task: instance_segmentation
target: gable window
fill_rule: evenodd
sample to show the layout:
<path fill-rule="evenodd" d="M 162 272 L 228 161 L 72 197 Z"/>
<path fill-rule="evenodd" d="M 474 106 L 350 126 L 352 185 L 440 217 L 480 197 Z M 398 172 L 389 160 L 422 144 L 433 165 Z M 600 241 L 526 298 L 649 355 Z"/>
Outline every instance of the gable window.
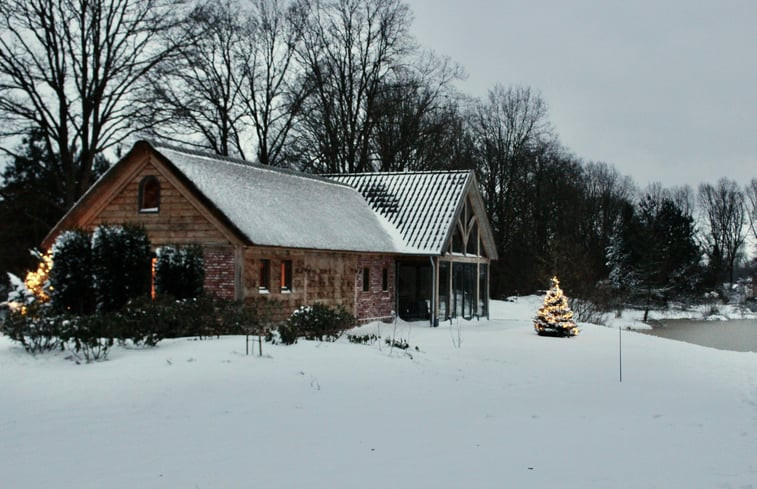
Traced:
<path fill-rule="evenodd" d="M 145 177 L 140 181 L 139 188 L 139 200 L 138 205 L 140 213 L 155 213 L 159 212 L 160 202 L 160 184 L 158 180 L 155 176 L 150 175 Z"/>
<path fill-rule="evenodd" d="M 368 292 L 370 289 L 370 270 L 368 267 L 364 267 L 366 268 L 363 268 L 362 281 L 362 288 L 363 292 Z"/>
<path fill-rule="evenodd" d="M 388 270 L 387 268 L 383 268 L 382 273 L 382 291 L 388 291 Z"/>
<path fill-rule="evenodd" d="M 259 266 L 259 292 L 268 292 L 270 289 L 270 260 L 266 259 L 261 259 Z"/>
<path fill-rule="evenodd" d="M 281 262 L 280 279 L 280 288 L 281 292 L 291 292 L 292 288 L 292 260 L 286 260 Z"/>

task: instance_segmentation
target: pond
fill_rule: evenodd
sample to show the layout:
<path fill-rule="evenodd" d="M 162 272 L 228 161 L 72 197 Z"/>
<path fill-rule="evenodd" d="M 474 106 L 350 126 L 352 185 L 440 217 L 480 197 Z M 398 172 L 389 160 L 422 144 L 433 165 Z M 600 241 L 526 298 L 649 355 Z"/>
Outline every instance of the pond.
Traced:
<path fill-rule="evenodd" d="M 718 349 L 745 352 L 757 352 L 757 320 L 751 319 L 744 320 L 714 321 L 690 320 L 666 320 L 660 321 L 660 325 L 655 327 L 651 330 L 644 330 L 643 333 L 665 338 L 677 340 Z"/>

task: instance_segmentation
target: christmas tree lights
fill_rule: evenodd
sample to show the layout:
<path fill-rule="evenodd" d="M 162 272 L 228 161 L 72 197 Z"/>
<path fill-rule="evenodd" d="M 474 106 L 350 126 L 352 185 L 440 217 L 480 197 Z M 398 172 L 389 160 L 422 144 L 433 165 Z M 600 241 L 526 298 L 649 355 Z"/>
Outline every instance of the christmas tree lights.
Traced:
<path fill-rule="evenodd" d="M 543 306 L 538 310 L 534 325 L 535 330 L 539 335 L 546 336 L 574 336 L 578 334 L 579 330 L 572 318 L 573 314 L 568 304 L 567 298 L 560 287 L 557 277 L 553 277 L 551 280 L 552 285 L 546 295 Z"/>
<path fill-rule="evenodd" d="M 48 287 L 49 287 L 48 281 L 49 273 L 53 265 L 51 250 L 44 254 L 36 251 L 32 253 L 39 259 L 39 264 L 37 270 L 27 273 L 24 282 L 26 288 L 38 301 L 43 303 L 49 301 Z"/>

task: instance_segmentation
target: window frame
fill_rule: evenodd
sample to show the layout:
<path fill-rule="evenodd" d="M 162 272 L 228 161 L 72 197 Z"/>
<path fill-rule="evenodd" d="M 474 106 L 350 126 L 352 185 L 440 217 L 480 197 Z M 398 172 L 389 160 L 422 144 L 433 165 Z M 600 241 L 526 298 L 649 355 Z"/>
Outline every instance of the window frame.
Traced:
<path fill-rule="evenodd" d="M 363 267 L 362 274 L 362 291 L 365 292 L 370 292 L 370 267 Z"/>
<path fill-rule="evenodd" d="M 159 213 L 161 200 L 161 187 L 159 179 L 154 175 L 147 175 L 141 179 L 139 186 L 138 197 L 138 212 L 142 214 L 154 214 Z M 148 206 L 146 200 L 147 198 L 151 198 L 155 200 L 154 205 Z M 147 193 L 152 188 L 155 195 L 153 195 Z"/>
<path fill-rule="evenodd" d="M 293 289 L 292 282 L 292 260 L 282 260 L 280 267 L 280 293 L 291 293 Z"/>
<path fill-rule="evenodd" d="M 270 282 L 271 276 L 270 271 L 270 266 L 271 262 L 270 259 L 259 259 L 258 276 L 258 289 L 259 293 L 270 293 Z"/>

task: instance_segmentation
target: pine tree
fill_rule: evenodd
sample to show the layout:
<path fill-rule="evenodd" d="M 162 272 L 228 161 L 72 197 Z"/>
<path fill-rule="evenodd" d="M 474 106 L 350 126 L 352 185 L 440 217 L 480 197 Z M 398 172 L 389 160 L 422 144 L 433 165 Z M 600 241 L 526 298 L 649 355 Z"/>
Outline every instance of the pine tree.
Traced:
<path fill-rule="evenodd" d="M 578 334 L 579 330 L 572 318 L 573 314 L 568 304 L 567 299 L 559 285 L 557 277 L 551 279 L 552 285 L 545 297 L 543 306 L 539 310 L 535 319 L 534 327 L 536 332 L 540 335 L 557 336 L 574 336 Z"/>

